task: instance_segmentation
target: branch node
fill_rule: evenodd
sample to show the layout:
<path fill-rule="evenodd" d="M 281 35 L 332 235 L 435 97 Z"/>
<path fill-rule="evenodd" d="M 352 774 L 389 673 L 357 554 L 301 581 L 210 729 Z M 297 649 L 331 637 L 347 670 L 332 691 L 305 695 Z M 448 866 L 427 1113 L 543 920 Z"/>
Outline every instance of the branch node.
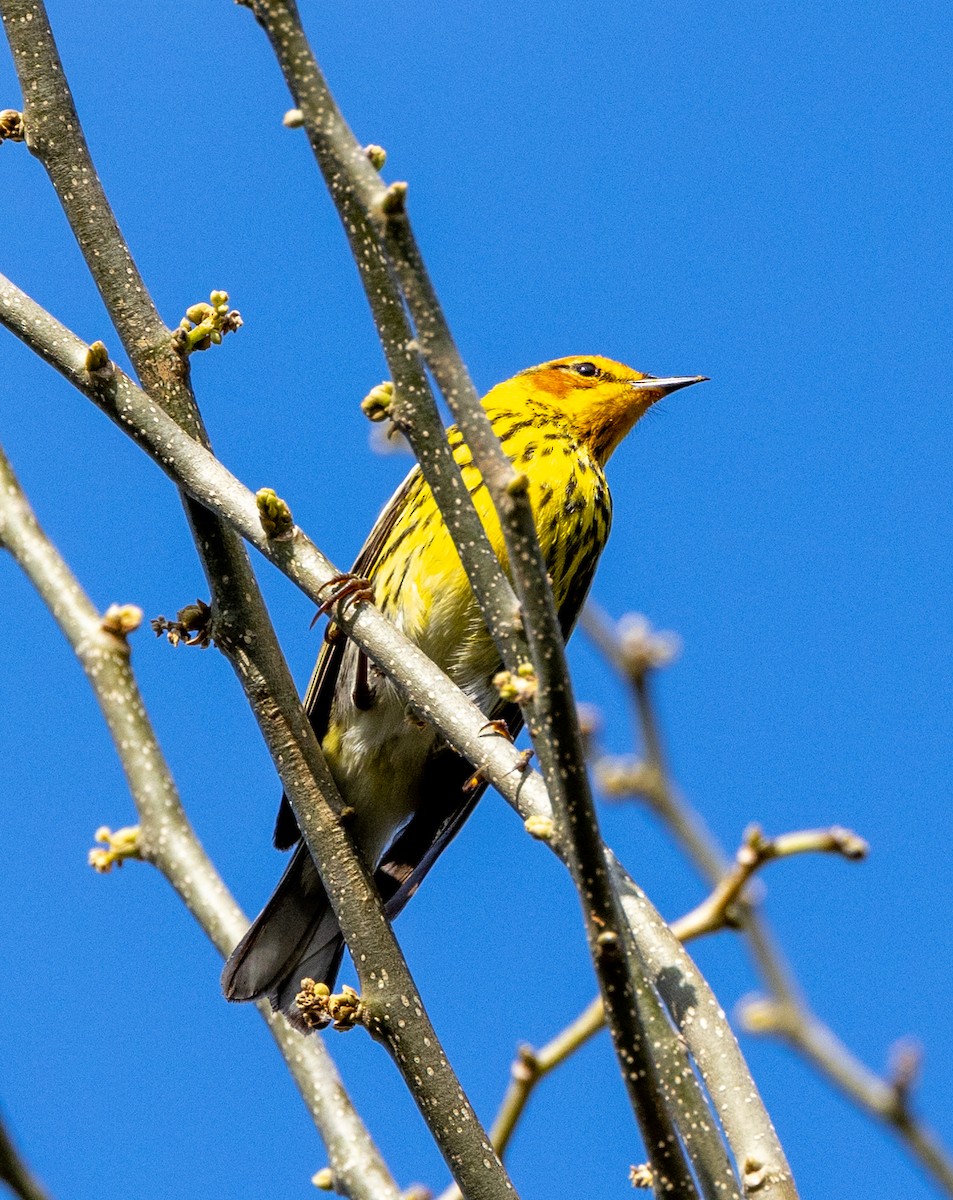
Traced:
<path fill-rule="evenodd" d="M 278 496 L 272 488 L 262 488 L 256 492 L 257 507 L 262 527 L 269 540 L 289 539 L 294 529 L 294 522 L 290 508 L 286 502 Z"/>
<path fill-rule="evenodd" d="M 304 1023 L 311 1029 L 319 1029 L 331 1024 L 336 1031 L 346 1031 L 366 1022 L 367 1012 L 361 996 L 351 987 L 344 985 L 340 993 L 332 993 L 327 984 L 305 977 L 301 982 L 301 989 L 294 999 Z"/>
<path fill-rule="evenodd" d="M 171 645 L 176 646 L 181 642 L 189 646 L 197 646 L 202 649 L 208 648 L 213 639 L 212 608 L 204 601 L 198 598 L 195 603 L 186 606 L 178 612 L 175 620 L 171 621 L 162 616 L 155 617 L 150 623 L 158 638 L 165 634 Z"/>
<path fill-rule="evenodd" d="M 639 797 L 656 806 L 667 793 L 665 781 L 659 768 L 653 764 L 628 757 L 603 756 L 593 765 L 598 785 L 607 798 L 615 800 Z"/>
<path fill-rule="evenodd" d="M 577 706 L 577 715 L 580 732 L 588 758 L 593 748 L 596 737 L 602 727 L 602 715 L 597 705 L 586 702 L 579 702 Z"/>
<path fill-rule="evenodd" d="M 0 144 L 4 141 L 22 142 L 26 139 L 22 112 L 12 109 L 0 110 Z"/>
<path fill-rule="evenodd" d="M 214 344 L 220 344 L 225 335 L 236 331 L 244 324 L 238 311 L 228 307 L 229 296 L 225 291 L 215 290 L 210 293 L 209 302 L 200 302 L 189 307 L 179 326 L 173 333 L 173 343 L 178 352 L 186 356 L 196 351 L 204 351 Z"/>
<path fill-rule="evenodd" d="M 631 1166 L 629 1174 L 629 1182 L 633 1188 L 644 1189 L 649 1189 L 653 1187 L 653 1174 L 651 1166 L 647 1163 Z"/>
<path fill-rule="evenodd" d="M 390 381 L 385 381 L 373 387 L 361 403 L 360 407 L 367 418 L 373 422 L 381 422 L 389 418 L 394 397 L 394 384 Z"/>
<path fill-rule="evenodd" d="M 644 677 L 649 671 L 669 665 L 678 655 L 681 649 L 680 639 L 674 633 L 654 632 L 647 618 L 641 614 L 630 613 L 621 617 L 617 625 L 621 665 L 631 679 L 638 680 Z"/>
<path fill-rule="evenodd" d="M 796 1022 L 796 1015 L 791 1012 L 789 1005 L 762 995 L 755 994 L 744 998 L 738 1003 L 737 1014 L 740 1025 L 747 1032 L 757 1034 L 777 1033 L 786 1034 L 791 1030 L 792 1022 Z"/>
<path fill-rule="evenodd" d="M 143 617 L 142 609 L 132 604 L 119 605 L 114 603 L 110 605 L 101 620 L 101 627 L 103 631 L 114 635 L 124 640 L 141 625 Z"/>
<path fill-rule="evenodd" d="M 380 172 L 386 163 L 387 155 L 386 151 L 382 146 L 375 144 L 370 144 L 364 147 L 364 153 L 375 169 Z"/>
<path fill-rule="evenodd" d="M 143 859 L 144 855 L 141 840 L 141 827 L 137 825 L 122 828 L 114 832 L 107 826 L 103 826 L 96 830 L 94 840 L 101 843 L 107 848 L 94 847 L 88 852 L 88 864 L 101 874 L 109 873 L 114 866 L 121 867 L 126 859 Z"/>
<path fill-rule="evenodd" d="M 743 1182 L 746 1192 L 753 1192 L 759 1190 L 768 1179 L 768 1167 L 750 1154 L 744 1161 L 743 1168 Z"/>
<path fill-rule="evenodd" d="M 526 494 L 529 487 L 529 478 L 525 473 L 521 472 L 516 474 L 506 483 L 505 488 L 508 495 L 515 496 Z"/>
<path fill-rule="evenodd" d="M 300 128 L 304 123 L 304 114 L 300 108 L 292 108 L 285 113 L 282 119 L 282 124 L 287 128 Z"/>
<path fill-rule="evenodd" d="M 320 1190 L 331 1191 L 335 1191 L 335 1180 L 333 1172 L 330 1167 L 324 1167 L 312 1176 L 311 1183 Z"/>
<path fill-rule="evenodd" d="M 619 936 L 617 932 L 612 930 L 604 930 L 596 937 L 596 945 L 600 956 L 615 955 L 619 953 Z"/>
<path fill-rule="evenodd" d="M 99 374 L 113 371 L 106 346 L 102 341 L 98 340 L 89 345 L 86 354 L 84 365 L 87 372 L 91 374 Z"/>
<path fill-rule="evenodd" d="M 521 1084 L 531 1084 L 541 1077 L 541 1067 L 537 1052 L 533 1047 L 527 1044 L 521 1044 L 518 1049 L 516 1056 L 511 1066 L 511 1076 L 513 1080 Z"/>
<path fill-rule="evenodd" d="M 524 823 L 525 830 L 533 837 L 547 843 L 551 843 L 555 836 L 555 824 L 552 818 L 534 814 L 527 818 Z"/>
<path fill-rule="evenodd" d="M 905 1038 L 898 1041 L 890 1048 L 889 1057 L 888 1085 L 892 1094 L 895 1120 L 901 1120 L 909 1116 L 911 1095 L 919 1077 L 923 1061 L 923 1050 L 921 1045 L 912 1039 Z"/>
<path fill-rule="evenodd" d="M 405 182 L 400 181 L 392 183 L 388 186 L 380 202 L 381 212 L 386 216 L 402 215 L 406 210 L 406 198 L 409 185 Z"/>
<path fill-rule="evenodd" d="M 536 696 L 538 689 L 538 679 L 534 668 L 531 663 L 525 662 L 519 664 L 515 672 L 503 671 L 497 673 L 493 679 L 493 683 L 502 699 L 507 702 L 515 702 L 521 705 L 531 702 Z"/>
<path fill-rule="evenodd" d="M 834 849 L 844 857 L 852 861 L 865 859 L 869 852 L 869 845 L 866 840 L 862 838 L 852 831 L 841 827 L 832 827 L 829 832 L 834 845 Z"/>

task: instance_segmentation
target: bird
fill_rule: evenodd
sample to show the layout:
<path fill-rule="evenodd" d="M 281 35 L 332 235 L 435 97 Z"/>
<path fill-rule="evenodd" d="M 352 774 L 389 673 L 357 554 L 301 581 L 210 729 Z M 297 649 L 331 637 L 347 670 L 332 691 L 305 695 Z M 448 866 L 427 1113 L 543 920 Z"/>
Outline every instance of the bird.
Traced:
<path fill-rule="evenodd" d="M 341 632 L 324 642 L 303 702 L 350 817 L 349 827 L 355 846 L 373 875 L 391 920 L 402 910 L 438 857 L 472 811 L 485 785 L 474 776 L 473 766 L 447 746 L 432 727 L 412 714 L 397 687 Z M 601 356 L 568 356 L 532 367 L 493 387 L 480 402 L 507 456 L 528 481 L 528 494 L 564 637 L 568 638 L 583 605 L 611 526 L 612 504 L 604 468 L 614 450 L 639 419 L 658 399 L 707 377 L 652 377 Z M 502 700 L 494 678 L 502 668 L 499 653 L 486 628 L 452 538 L 419 466 L 414 467 L 383 509 L 352 569 L 380 611 L 447 673 L 497 727 L 515 736 L 523 723 L 519 706 Z M 226 999 L 249 1002 L 265 996 L 304 1033 L 315 1025 L 295 1004 L 304 978 L 333 987 L 345 949 L 343 936 L 286 796 L 282 797 L 273 838 L 276 849 L 295 851 L 271 898 L 232 952 L 221 975 Z M 490 542 L 505 571 L 508 561 L 500 524 L 485 482 L 458 427 L 446 430 L 450 447 Z"/>

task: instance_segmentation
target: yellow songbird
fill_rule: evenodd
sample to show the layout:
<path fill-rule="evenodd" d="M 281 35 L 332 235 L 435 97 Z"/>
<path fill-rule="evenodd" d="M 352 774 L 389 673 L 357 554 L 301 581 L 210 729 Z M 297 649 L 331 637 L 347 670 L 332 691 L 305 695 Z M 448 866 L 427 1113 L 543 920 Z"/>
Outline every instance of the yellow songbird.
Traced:
<path fill-rule="evenodd" d="M 398 689 L 348 639 L 338 638 L 322 649 L 304 702 L 341 795 L 354 813 L 350 827 L 355 843 L 374 875 L 392 917 L 401 910 L 441 851 L 472 810 L 482 788 L 466 788 L 473 769 L 410 713 Z M 705 377 L 654 378 L 599 356 L 572 356 L 533 367 L 494 387 L 481 402 L 506 453 L 529 482 L 529 494 L 564 636 L 570 633 L 586 596 L 611 523 L 611 500 L 603 469 L 614 449 L 648 408 L 664 396 Z M 514 735 L 521 723 L 519 709 L 502 701 L 493 681 L 502 664 L 486 629 L 449 532 L 419 468 L 415 466 L 380 515 L 352 571 L 370 582 L 375 605 L 462 688 L 491 719 L 504 719 Z M 333 985 L 345 944 L 315 867 L 285 798 L 276 822 L 275 843 L 280 850 L 298 846 L 272 898 L 228 959 L 222 981 L 226 998 L 241 1002 L 267 995 L 275 1006 L 304 1027 L 295 999 L 303 977 Z M 487 489 L 457 428 L 447 431 L 453 453 L 493 547 L 505 569 L 507 562 L 501 529 Z"/>

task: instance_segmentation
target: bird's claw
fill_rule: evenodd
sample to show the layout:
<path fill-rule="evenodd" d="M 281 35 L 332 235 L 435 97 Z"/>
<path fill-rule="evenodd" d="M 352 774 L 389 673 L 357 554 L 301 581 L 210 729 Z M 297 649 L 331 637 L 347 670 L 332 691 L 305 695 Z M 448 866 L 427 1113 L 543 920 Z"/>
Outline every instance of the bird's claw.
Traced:
<path fill-rule="evenodd" d="M 311 623 L 312 627 L 321 616 L 328 615 L 334 606 L 344 601 L 353 604 L 363 601 L 374 601 L 373 587 L 369 579 L 350 573 L 342 573 L 331 577 L 319 590 L 319 595 L 331 588 L 330 594 L 321 602 Z"/>

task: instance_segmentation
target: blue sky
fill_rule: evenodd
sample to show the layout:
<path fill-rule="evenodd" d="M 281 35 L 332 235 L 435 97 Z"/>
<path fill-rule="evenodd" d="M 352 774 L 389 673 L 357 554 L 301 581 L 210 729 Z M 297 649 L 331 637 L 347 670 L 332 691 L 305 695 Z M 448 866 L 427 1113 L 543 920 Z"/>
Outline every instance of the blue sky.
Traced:
<path fill-rule="evenodd" d="M 593 594 L 614 615 L 634 609 L 682 637 L 685 650 L 656 688 L 678 785 L 729 848 L 753 819 L 772 832 L 838 822 L 871 841 L 865 865 L 804 858 L 766 872 L 766 908 L 815 1008 L 875 1070 L 897 1036 L 913 1034 L 926 1053 L 917 1106 L 953 1144 L 949 807 L 953 641 L 950 245 L 950 7 L 938 4 L 635 4 L 313 5 L 301 5 L 317 54 L 358 137 L 388 148 L 387 178 L 409 180 L 411 215 L 464 356 L 482 389 L 532 363 L 570 353 L 604 353 L 656 374 L 706 374 L 712 382 L 671 397 L 634 432 L 610 465 L 616 520 Z M 130 823 L 134 813 L 93 700 L 58 632 L 13 565 L 0 559 L 7 628 L 0 671 L 0 833 L 7 848 L 0 936 L 0 1101 L 21 1147 L 55 1196 L 305 1195 L 325 1156 L 261 1021 L 219 998 L 217 958 L 162 880 L 140 864 L 99 879 L 84 864 L 95 827 Z M 137 260 L 169 325 L 212 288 L 226 288 L 247 324 L 219 350 L 193 359 L 195 385 L 218 453 L 251 487 L 274 486 L 330 557 L 345 567 L 408 462 L 372 454 L 358 402 L 386 371 L 342 236 L 301 134 L 280 126 L 289 99 L 250 12 L 224 3 L 184 16 L 159 0 L 98 4 L 95 18 L 59 0 L 49 8 L 95 158 Z M 518 1041 L 544 1042 L 586 1003 L 594 989 L 569 880 L 492 794 L 397 926 L 413 972 L 472 1100 L 489 1121 Z M 0 436 L 43 521 L 98 605 L 125 600 L 166 616 L 206 591 L 175 495 L 163 477 L 83 399 L 6 336 L 0 339 Z M 162 742 L 200 836 L 246 910 L 257 910 L 282 869 L 268 839 L 280 789 L 227 665 L 214 652 L 174 651 L 141 631 L 133 658 Z M 806 1197 L 926 1199 L 939 1194 L 894 1142 L 781 1046 L 742 1041 Z M 640 1154 L 607 1043 L 600 1040 L 539 1089 L 509 1159 L 521 1196 L 630 1196 L 625 1170 Z M 82 336 L 118 348 L 41 169 L 21 147 L 0 148 L 5 233 L 0 268 Z M 384 1053 L 359 1034 L 329 1038 L 344 1075 L 400 1181 L 444 1185 L 444 1170 Z M 704 888 L 648 814 L 618 806 L 602 808 L 606 836 L 667 917 L 693 906 Z M 309 603 L 266 563 L 260 574 L 289 658 L 303 687 L 318 645 Z M 620 753 L 632 744 L 623 694 L 579 636 L 572 653 L 579 697 L 603 706 L 605 747 Z M 736 940 L 721 934 L 696 954 L 728 1010 L 757 983 Z M 6 49 L 0 51 L 0 108 L 19 104 Z"/>

